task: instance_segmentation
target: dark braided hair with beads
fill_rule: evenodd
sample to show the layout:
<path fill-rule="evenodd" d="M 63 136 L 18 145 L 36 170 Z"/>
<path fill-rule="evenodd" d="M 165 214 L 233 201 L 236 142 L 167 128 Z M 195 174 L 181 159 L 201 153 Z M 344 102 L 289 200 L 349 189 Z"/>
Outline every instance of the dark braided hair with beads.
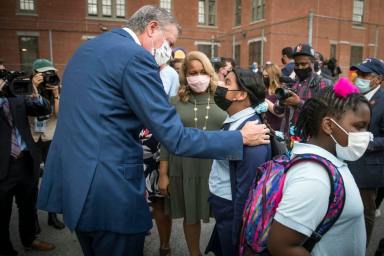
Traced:
<path fill-rule="evenodd" d="M 341 97 L 337 96 L 331 88 L 327 88 L 325 91 L 316 97 L 310 99 L 306 101 L 302 108 L 297 122 L 295 128 L 295 134 L 305 140 L 309 138 L 317 135 L 319 131 L 321 120 L 327 115 L 333 116 L 338 119 L 348 110 L 356 111 L 358 107 L 361 103 L 369 105 L 368 101 L 363 95 L 355 93 L 350 94 L 345 97 Z"/>

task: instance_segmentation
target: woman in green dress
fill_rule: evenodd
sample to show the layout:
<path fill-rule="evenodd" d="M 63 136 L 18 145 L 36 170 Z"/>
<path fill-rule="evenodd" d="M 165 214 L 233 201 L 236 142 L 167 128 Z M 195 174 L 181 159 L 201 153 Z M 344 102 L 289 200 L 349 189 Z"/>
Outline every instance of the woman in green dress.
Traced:
<path fill-rule="evenodd" d="M 164 194 L 169 195 L 169 199 L 165 202 L 170 214 L 172 218 L 184 218 L 183 226 L 184 232 L 190 255 L 194 256 L 201 255 L 200 248 L 200 242 L 201 220 L 205 222 L 209 222 L 210 210 L 207 200 L 209 195 L 208 181 L 212 160 L 208 159 L 201 159 L 175 156 L 168 153 L 166 149 L 162 146 L 160 156 L 160 167 L 159 190 Z M 185 127 L 190 127 L 205 130 L 219 130 L 221 127 L 226 117 L 226 113 L 216 106 L 213 99 L 213 95 L 218 81 L 212 65 L 208 58 L 204 53 L 196 51 L 192 51 L 186 57 L 180 71 L 180 84 L 178 96 L 171 98 L 171 102 L 176 108 Z"/>

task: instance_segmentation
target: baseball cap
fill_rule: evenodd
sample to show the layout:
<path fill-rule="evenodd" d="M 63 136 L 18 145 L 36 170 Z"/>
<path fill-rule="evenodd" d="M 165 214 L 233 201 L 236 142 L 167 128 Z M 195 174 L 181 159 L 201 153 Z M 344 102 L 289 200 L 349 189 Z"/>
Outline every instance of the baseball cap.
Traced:
<path fill-rule="evenodd" d="M 384 62 L 381 60 L 374 58 L 367 58 L 359 65 L 352 66 L 350 69 L 352 71 L 358 70 L 364 73 L 375 73 L 379 75 L 384 75 Z"/>
<path fill-rule="evenodd" d="M 306 44 L 299 44 L 294 48 L 293 57 L 300 56 L 308 56 L 313 57 L 315 56 L 315 52 L 313 48 L 310 45 Z"/>
<path fill-rule="evenodd" d="M 186 51 L 185 53 L 184 49 L 180 48 L 174 48 L 172 53 L 173 59 L 184 59 L 186 56 Z"/>
<path fill-rule="evenodd" d="M 57 71 L 57 69 L 53 66 L 52 62 L 46 59 L 38 59 L 33 62 L 32 67 L 33 70 L 38 72 L 53 71 Z"/>

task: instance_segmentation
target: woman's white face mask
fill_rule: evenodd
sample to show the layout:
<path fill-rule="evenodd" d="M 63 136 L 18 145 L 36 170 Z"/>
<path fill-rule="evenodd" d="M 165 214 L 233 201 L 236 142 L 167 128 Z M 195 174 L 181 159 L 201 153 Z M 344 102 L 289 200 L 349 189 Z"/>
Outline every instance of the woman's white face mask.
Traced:
<path fill-rule="evenodd" d="M 350 161 L 355 161 L 359 159 L 365 152 L 368 146 L 369 142 L 373 140 L 373 134 L 370 132 L 349 132 L 349 133 L 343 128 L 335 121 L 332 118 L 331 121 L 335 123 L 348 137 L 348 145 L 345 147 L 341 146 L 332 135 L 333 134 L 330 135 L 336 144 L 336 153 L 337 157 L 343 160 Z"/>

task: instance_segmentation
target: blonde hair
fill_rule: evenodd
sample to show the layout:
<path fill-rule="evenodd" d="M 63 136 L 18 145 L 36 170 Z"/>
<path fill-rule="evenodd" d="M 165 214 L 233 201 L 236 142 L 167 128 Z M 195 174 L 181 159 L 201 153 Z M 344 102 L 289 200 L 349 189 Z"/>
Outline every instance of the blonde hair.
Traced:
<path fill-rule="evenodd" d="M 199 61 L 202 65 L 205 71 L 210 77 L 210 84 L 208 88 L 210 94 L 213 95 L 215 91 L 218 82 L 218 78 L 212 65 L 210 61 L 207 56 L 203 53 L 199 51 L 192 51 L 187 54 L 184 60 L 181 67 L 179 75 L 180 84 L 178 92 L 179 100 L 182 102 L 187 102 L 192 92 L 189 86 L 186 78 L 188 73 L 188 67 L 191 61 L 195 60 Z"/>
<path fill-rule="evenodd" d="M 274 95 L 277 88 L 280 87 L 280 83 L 281 71 L 279 67 L 275 64 L 267 64 L 264 69 L 267 73 L 270 81 L 267 89 L 269 95 Z"/>

